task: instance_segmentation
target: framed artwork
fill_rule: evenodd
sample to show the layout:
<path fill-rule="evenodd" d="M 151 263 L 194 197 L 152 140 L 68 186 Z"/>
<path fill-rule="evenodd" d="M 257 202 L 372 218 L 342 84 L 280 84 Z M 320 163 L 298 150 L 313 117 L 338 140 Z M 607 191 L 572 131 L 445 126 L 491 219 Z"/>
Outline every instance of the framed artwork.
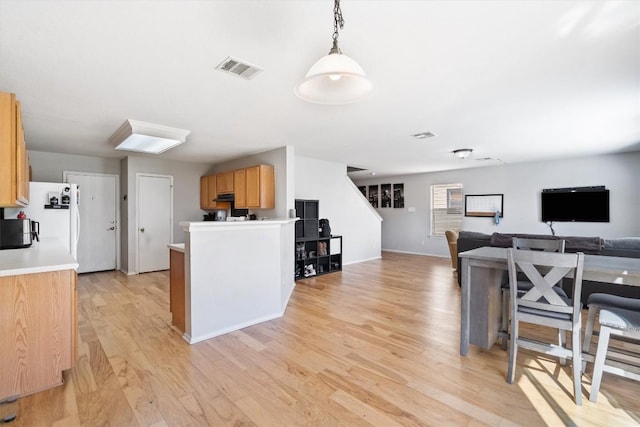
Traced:
<path fill-rule="evenodd" d="M 388 208 L 392 207 L 392 189 L 391 184 L 381 184 L 380 189 L 380 202 L 382 208 Z"/>
<path fill-rule="evenodd" d="M 485 194 L 481 195 L 465 195 L 465 217 L 495 217 L 497 213 L 501 219 L 503 216 L 503 194 Z"/>
<path fill-rule="evenodd" d="M 369 185 L 368 190 L 368 197 L 369 201 L 374 208 L 378 208 L 378 185 Z"/>
<path fill-rule="evenodd" d="M 404 184 L 394 184 L 393 187 L 393 208 L 404 208 Z"/>
<path fill-rule="evenodd" d="M 367 197 L 367 190 L 366 186 L 358 186 L 358 188 L 365 198 Z"/>

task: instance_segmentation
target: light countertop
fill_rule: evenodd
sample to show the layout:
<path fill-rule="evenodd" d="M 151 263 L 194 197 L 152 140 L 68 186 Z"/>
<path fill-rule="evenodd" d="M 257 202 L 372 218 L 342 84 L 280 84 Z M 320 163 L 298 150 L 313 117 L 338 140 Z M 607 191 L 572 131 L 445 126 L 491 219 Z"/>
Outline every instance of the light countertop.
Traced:
<path fill-rule="evenodd" d="M 176 251 L 184 253 L 185 247 L 184 243 L 176 243 L 174 244 L 168 244 L 167 247 L 171 250 L 176 250 Z"/>
<path fill-rule="evenodd" d="M 30 248 L 2 250 L 0 250 L 0 277 L 37 273 L 56 271 L 74 269 L 78 269 L 78 263 L 71 255 L 66 248 L 59 240 L 53 239 L 44 239 L 39 242 L 34 242 Z"/>

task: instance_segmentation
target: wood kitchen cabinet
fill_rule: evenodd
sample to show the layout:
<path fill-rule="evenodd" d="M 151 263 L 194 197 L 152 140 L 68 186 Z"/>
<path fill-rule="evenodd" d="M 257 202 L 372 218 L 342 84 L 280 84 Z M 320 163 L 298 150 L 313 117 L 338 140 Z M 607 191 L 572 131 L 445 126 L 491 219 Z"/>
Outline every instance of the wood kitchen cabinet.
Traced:
<path fill-rule="evenodd" d="M 217 202 L 213 200 L 217 197 L 216 185 L 217 177 L 216 175 L 209 175 L 207 176 L 202 176 L 200 179 L 200 208 L 205 210 L 212 209 L 230 209 L 230 202 Z"/>
<path fill-rule="evenodd" d="M 275 199 L 274 194 L 274 171 L 273 166 L 267 165 L 258 165 L 252 167 L 241 169 L 234 171 L 235 205 L 238 208 L 255 208 L 270 209 L 274 208 Z"/>
<path fill-rule="evenodd" d="M 246 189 L 246 169 L 240 169 L 233 172 L 234 176 L 234 202 L 236 208 L 247 208 Z"/>
<path fill-rule="evenodd" d="M 62 371 L 72 368 L 77 356 L 77 275 L 74 269 L 0 277 L 0 313 L 2 313 L 2 324 L 0 328 L 0 401 L 15 396 L 22 396 L 62 384 Z"/>
<path fill-rule="evenodd" d="M 26 206 L 29 201 L 29 163 L 22 122 L 20 102 L 16 100 L 15 94 L 0 91 L 0 207 L 17 207 Z"/>
<path fill-rule="evenodd" d="M 217 194 L 230 193 L 234 193 L 234 171 L 226 172 L 216 174 L 216 190 Z"/>

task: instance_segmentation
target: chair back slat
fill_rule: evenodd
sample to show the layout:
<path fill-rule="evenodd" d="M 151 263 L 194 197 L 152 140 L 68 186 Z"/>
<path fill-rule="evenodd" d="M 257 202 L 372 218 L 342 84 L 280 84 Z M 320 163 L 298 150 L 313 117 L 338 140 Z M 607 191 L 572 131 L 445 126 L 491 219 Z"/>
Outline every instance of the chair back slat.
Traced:
<path fill-rule="evenodd" d="M 565 253 L 565 240 L 561 239 L 540 239 L 522 238 L 518 238 L 514 237 L 512 240 L 512 247 L 515 249 L 525 249 L 549 252 Z"/>
<path fill-rule="evenodd" d="M 579 299 L 582 283 L 582 272 L 584 257 L 583 253 L 570 254 L 514 249 L 509 247 L 508 254 L 510 288 L 513 307 L 517 310 L 519 305 L 551 312 L 572 313 L 576 314 L 580 307 Z M 578 296 L 570 305 L 554 291 L 554 287 L 566 276 L 574 270 L 573 294 Z M 517 276 L 518 271 L 522 272 L 531 283 L 532 289 L 523 294 L 518 292 Z M 545 271 L 544 275 L 540 272 L 541 268 Z"/>

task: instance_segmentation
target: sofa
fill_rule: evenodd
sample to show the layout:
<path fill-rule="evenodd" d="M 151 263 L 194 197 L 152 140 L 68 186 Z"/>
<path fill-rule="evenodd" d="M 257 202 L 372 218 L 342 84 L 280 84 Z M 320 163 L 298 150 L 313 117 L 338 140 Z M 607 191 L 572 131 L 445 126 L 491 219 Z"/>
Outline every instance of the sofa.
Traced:
<path fill-rule="evenodd" d="M 582 252 L 586 254 L 634 258 L 638 259 L 640 264 L 640 237 L 615 238 L 611 239 L 596 237 L 570 236 L 557 236 L 526 234 L 515 234 L 497 233 L 489 234 L 466 231 L 459 231 L 457 243 L 457 254 L 480 247 L 488 246 L 503 247 L 511 247 L 512 237 L 523 238 L 550 239 L 565 239 L 565 252 Z M 640 299 L 640 287 L 583 280 L 581 302 L 585 304 L 590 294 L 596 292 L 606 293 L 615 295 Z M 570 279 L 565 279 L 562 286 L 571 297 L 571 283 Z M 458 283 L 461 284 L 460 269 L 460 260 L 458 255 Z M 506 273 L 504 279 L 508 281 Z"/>

